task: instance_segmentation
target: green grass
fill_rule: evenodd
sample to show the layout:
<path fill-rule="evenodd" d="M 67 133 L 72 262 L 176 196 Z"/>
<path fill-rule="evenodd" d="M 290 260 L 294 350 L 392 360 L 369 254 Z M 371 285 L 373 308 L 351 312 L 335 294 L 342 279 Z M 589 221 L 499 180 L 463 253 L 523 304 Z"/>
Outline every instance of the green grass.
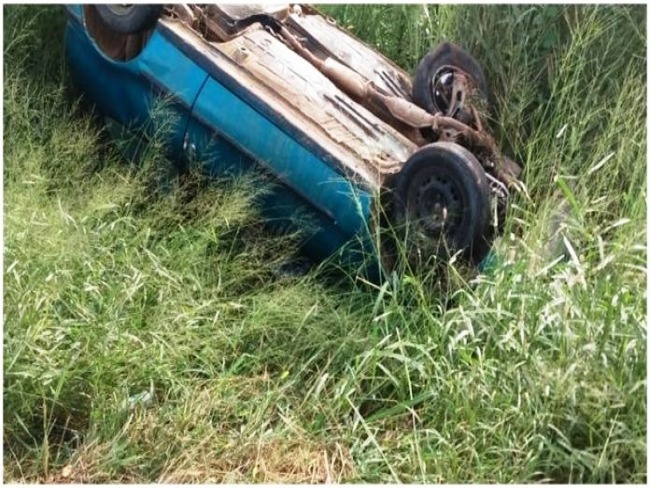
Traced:
<path fill-rule="evenodd" d="M 292 259 L 296 238 L 268 233 L 250 203 L 260 185 L 241 179 L 206 186 L 200 179 L 165 190 L 156 185 L 158 171 L 169 167 L 156 141 L 148 148 L 140 164 L 125 164 L 92 118 L 67 90 L 62 45 L 65 16 L 61 6 L 4 6 L 4 396 L 3 459 L 5 481 L 150 482 L 262 481 L 469 482 L 646 482 L 646 9 L 642 6 L 329 6 L 327 12 L 410 71 L 429 47 L 444 39 L 462 44 L 482 62 L 491 89 L 493 130 L 500 145 L 525 165 L 524 178 L 531 198 L 520 196 L 509 213 L 506 234 L 495 244 L 502 259 L 490 273 L 441 294 L 419 275 L 394 275 L 375 288 L 348 277 L 335 279 L 321 267 L 301 277 L 279 276 L 277 268 Z M 147 402 L 127 401 L 142 392 L 151 396 Z M 554 259 L 563 248 L 567 259 Z"/>

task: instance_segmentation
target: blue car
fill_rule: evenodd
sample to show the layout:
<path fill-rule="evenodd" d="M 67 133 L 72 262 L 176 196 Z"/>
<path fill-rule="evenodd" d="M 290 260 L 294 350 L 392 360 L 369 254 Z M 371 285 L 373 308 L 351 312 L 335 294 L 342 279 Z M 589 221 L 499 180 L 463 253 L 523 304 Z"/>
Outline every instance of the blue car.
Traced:
<path fill-rule="evenodd" d="M 192 5 L 69 5 L 65 47 L 73 82 L 105 117 L 110 126 L 135 131 L 165 129 L 169 154 L 181 170 L 197 160 L 206 172 L 216 177 L 229 172 L 262 171 L 279 183 L 261 204 L 269 220 L 296 223 L 296 215 L 306 209 L 310 217 L 303 245 L 306 254 L 319 260 L 335 255 L 347 262 L 391 269 L 398 265 L 427 266 L 435 258 L 455 256 L 477 265 L 485 258 L 500 227 L 511 190 L 517 186 L 520 167 L 501 154 L 485 127 L 487 84 L 479 63 L 459 47 L 446 43 L 430 51 L 421 61 L 412 80 L 407 73 L 310 6 Z M 164 101 L 164 116 L 155 109 Z"/>

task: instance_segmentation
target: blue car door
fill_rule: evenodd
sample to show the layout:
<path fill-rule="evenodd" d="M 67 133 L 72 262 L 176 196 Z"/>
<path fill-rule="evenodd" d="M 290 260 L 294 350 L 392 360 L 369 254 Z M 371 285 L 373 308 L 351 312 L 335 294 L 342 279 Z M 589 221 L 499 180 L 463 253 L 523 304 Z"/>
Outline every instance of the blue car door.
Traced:
<path fill-rule="evenodd" d="M 161 22 L 154 29 L 139 53 L 126 61 L 113 59 L 93 36 L 88 6 L 72 5 L 67 7 L 69 19 L 66 34 L 66 51 L 73 82 L 81 88 L 98 106 L 100 112 L 106 115 L 109 127 L 114 126 L 128 133 L 151 136 L 156 133 L 166 142 L 169 152 L 174 156 L 182 155 L 183 141 L 190 112 L 198 94 L 207 76 L 204 70 L 189 58 L 169 36 Z"/>

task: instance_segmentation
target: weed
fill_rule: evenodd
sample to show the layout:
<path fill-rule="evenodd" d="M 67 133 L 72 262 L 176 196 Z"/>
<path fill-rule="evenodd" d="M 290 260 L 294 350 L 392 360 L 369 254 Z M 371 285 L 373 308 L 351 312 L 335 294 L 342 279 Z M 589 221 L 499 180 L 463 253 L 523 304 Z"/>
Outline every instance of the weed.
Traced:
<path fill-rule="evenodd" d="M 646 445 L 646 10 L 639 6 L 328 5 L 325 11 L 410 71 L 429 48 L 444 39 L 462 44 L 482 62 L 491 90 L 491 127 L 501 147 L 523 164 L 530 197 L 520 196 L 509 210 L 504 237 L 496 242 L 497 261 L 484 273 L 448 288 L 432 286 L 431 277 L 408 270 L 388 275 L 377 285 L 363 284 L 354 273 L 333 276 L 324 264 L 299 277 L 276 272 L 294 257 L 299 237 L 269 232 L 252 204 L 268 183 L 241 177 L 207 183 L 204 175 L 190 171 L 182 181 L 175 178 L 156 134 L 136 161 L 124 162 L 117 149 L 129 139 L 108 143 L 102 127 L 67 88 L 62 49 L 64 10 L 56 6 L 4 6 L 4 403 L 3 434 L 5 482 L 240 482 L 392 481 L 419 482 L 646 482 Z"/>

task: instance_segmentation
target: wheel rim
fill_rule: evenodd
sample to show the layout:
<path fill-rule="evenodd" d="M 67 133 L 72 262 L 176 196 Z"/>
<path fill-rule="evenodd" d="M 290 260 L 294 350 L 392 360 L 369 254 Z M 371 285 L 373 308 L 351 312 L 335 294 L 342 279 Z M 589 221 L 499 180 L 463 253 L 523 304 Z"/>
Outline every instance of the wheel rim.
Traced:
<path fill-rule="evenodd" d="M 411 250 L 420 254 L 429 255 L 438 254 L 441 245 L 450 249 L 456 248 L 457 233 L 462 226 L 464 215 L 464 201 L 462 193 L 455 180 L 446 173 L 429 168 L 422 171 L 413 179 L 409 189 L 407 200 L 407 219 L 411 245 Z"/>
<path fill-rule="evenodd" d="M 452 234 L 457 230 L 461 222 L 463 204 L 460 192 L 456 185 L 450 178 L 443 174 L 436 174 L 432 171 L 420 175 L 411 187 L 411 195 L 409 204 L 411 217 L 429 236 L 437 236 L 443 233 Z"/>
<path fill-rule="evenodd" d="M 415 210 L 418 222 L 422 225 L 427 232 L 434 235 L 438 235 L 444 232 L 451 234 L 457 229 L 460 223 L 462 211 L 462 203 L 458 190 L 451 180 L 441 175 L 431 175 L 421 184 L 417 191 L 417 197 Z"/>
<path fill-rule="evenodd" d="M 444 66 L 438 70 L 431 79 L 431 94 L 433 103 L 436 108 L 445 115 L 463 121 L 470 122 L 472 118 L 468 100 L 475 98 L 471 96 L 475 88 L 473 79 L 468 74 L 461 70 L 452 66 Z"/>
<path fill-rule="evenodd" d="M 434 102 L 441 112 L 447 115 L 452 102 L 454 79 L 454 70 L 450 68 L 440 68 L 434 75 L 431 81 L 431 89 Z"/>

